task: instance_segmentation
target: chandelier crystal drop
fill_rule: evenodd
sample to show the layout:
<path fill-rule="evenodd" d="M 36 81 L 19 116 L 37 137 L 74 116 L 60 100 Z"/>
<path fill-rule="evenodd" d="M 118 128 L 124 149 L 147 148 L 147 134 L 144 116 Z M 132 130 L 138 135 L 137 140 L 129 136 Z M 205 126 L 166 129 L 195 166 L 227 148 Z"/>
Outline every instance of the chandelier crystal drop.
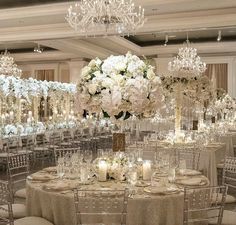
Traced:
<path fill-rule="evenodd" d="M 172 74 L 179 77 L 192 76 L 198 76 L 202 74 L 206 71 L 206 65 L 205 63 L 201 61 L 201 59 L 197 54 L 197 49 L 187 46 L 187 47 L 180 48 L 179 51 L 178 55 L 174 58 L 172 62 L 169 62 L 168 66 L 168 70 L 174 73 Z"/>
<path fill-rule="evenodd" d="M 70 26 L 76 31 L 88 34 L 91 32 L 93 33 L 100 30 L 100 34 L 105 35 L 110 31 L 112 33 L 117 33 L 120 35 L 127 35 L 135 33 L 135 31 L 143 26 L 145 21 L 144 10 L 140 5 L 137 11 L 132 0 L 82 0 L 73 6 L 69 7 L 66 19 Z"/>
<path fill-rule="evenodd" d="M 5 51 L 2 55 L 0 59 L 0 74 L 12 76 L 16 77 L 20 77 L 22 73 L 22 70 L 18 68 L 17 67 L 17 66 L 14 61 L 13 56 L 12 58 L 7 50 L 5 50 Z"/>

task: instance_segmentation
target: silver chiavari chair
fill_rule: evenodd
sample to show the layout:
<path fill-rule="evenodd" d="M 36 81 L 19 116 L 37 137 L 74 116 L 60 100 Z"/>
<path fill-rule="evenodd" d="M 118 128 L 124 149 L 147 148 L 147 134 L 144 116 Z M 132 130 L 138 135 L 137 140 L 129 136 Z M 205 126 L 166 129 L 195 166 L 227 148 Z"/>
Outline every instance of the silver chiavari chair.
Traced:
<path fill-rule="evenodd" d="M 184 200 L 183 221 L 183 225 L 203 225 L 212 224 L 221 225 L 223 216 L 225 198 L 227 193 L 227 186 L 219 186 L 217 187 L 209 187 L 187 188 L 184 189 Z"/>
<path fill-rule="evenodd" d="M 11 188 L 8 182 L 0 180 L 0 225 L 24 225 L 28 224 L 33 225 L 53 225 L 53 224 L 46 220 L 40 217 L 26 217 L 24 214 L 21 219 L 19 216 L 14 221 L 15 214 L 19 214 L 19 212 L 16 212 L 16 205 L 18 206 L 20 204 L 13 204 L 13 201 L 11 195 Z"/>
<path fill-rule="evenodd" d="M 26 180 L 29 173 L 29 154 L 27 153 L 18 153 L 18 154 L 10 156 L 8 156 L 8 169 L 7 167 L 8 172 L 8 176 L 9 184 L 11 185 L 12 195 L 13 196 L 17 197 L 24 198 L 26 197 L 26 193 L 25 188 L 22 188 L 22 186 L 25 186 Z"/>
<path fill-rule="evenodd" d="M 76 225 L 89 224 L 95 224 L 99 223 L 108 225 L 113 224 L 126 225 L 127 208 L 128 200 L 128 189 L 122 190 L 88 190 L 74 189 L 74 200 L 76 212 Z"/>

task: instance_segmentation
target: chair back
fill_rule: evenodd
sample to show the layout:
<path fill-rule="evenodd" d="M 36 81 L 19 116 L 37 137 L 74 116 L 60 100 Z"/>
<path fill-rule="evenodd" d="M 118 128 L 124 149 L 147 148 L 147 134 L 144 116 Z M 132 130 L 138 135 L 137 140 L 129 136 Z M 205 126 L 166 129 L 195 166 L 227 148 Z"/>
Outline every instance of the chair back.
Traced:
<path fill-rule="evenodd" d="M 9 153 L 17 153 L 19 151 L 20 147 L 20 141 L 18 136 L 14 136 L 16 137 L 11 137 L 7 138 L 6 146 L 8 154 Z"/>
<path fill-rule="evenodd" d="M 13 212 L 12 207 L 11 194 L 9 185 L 7 181 L 4 181 L 0 180 L 0 210 L 6 212 L 8 214 L 8 218 L 3 217 L 2 218 L 0 214 L 0 224 L 7 225 L 7 224 L 12 225 L 14 225 Z M 8 206 L 6 207 L 2 207 L 2 205 Z"/>
<path fill-rule="evenodd" d="M 200 225 L 209 224 L 207 223 L 213 220 L 214 224 L 221 225 L 222 221 L 224 207 L 225 199 L 227 192 L 227 186 L 219 186 L 217 187 L 209 187 L 187 188 L 184 189 L 184 205 L 183 224 L 185 225 L 202 224 Z"/>
<path fill-rule="evenodd" d="M 228 186 L 231 191 L 233 189 L 235 192 L 236 188 L 236 157 L 226 157 L 225 159 L 223 171 L 223 185 L 224 185 Z"/>
<path fill-rule="evenodd" d="M 72 155 L 78 152 L 79 151 L 81 150 L 78 148 L 57 148 L 53 150 L 55 151 L 54 152 L 55 162 L 57 162 L 58 158 L 61 157 L 65 157 L 67 155 Z"/>
<path fill-rule="evenodd" d="M 128 200 L 128 189 L 122 190 L 88 190 L 74 189 L 74 198 L 76 213 L 76 217 L 77 225 L 88 224 L 100 223 L 108 225 L 115 224 L 126 225 L 127 206 Z"/>
<path fill-rule="evenodd" d="M 176 150 L 177 161 L 178 163 L 182 160 L 185 160 L 187 169 L 198 170 L 199 170 L 199 165 L 200 155 L 201 151 L 198 149 L 193 148 L 189 147 L 184 148 L 182 147 L 178 147 Z"/>

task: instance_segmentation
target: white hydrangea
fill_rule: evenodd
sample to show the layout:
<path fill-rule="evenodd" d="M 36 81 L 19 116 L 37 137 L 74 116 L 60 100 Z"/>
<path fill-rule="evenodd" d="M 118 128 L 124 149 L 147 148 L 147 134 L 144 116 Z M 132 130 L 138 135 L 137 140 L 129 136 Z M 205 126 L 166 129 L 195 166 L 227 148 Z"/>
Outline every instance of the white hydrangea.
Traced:
<path fill-rule="evenodd" d="M 163 98 L 160 85 L 160 78 L 155 75 L 153 67 L 147 64 L 137 56 L 127 53 L 126 55 L 118 56 L 110 56 L 102 62 L 97 59 L 90 62 L 89 65 L 83 68 L 81 74 L 81 78 L 78 83 L 77 87 L 79 100 L 82 109 L 87 110 L 91 113 L 98 112 L 106 112 L 109 116 L 114 117 L 118 115 L 123 117 L 127 112 L 139 116 L 152 116 L 156 109 L 161 105 Z M 99 63 L 95 62 L 99 61 Z"/>

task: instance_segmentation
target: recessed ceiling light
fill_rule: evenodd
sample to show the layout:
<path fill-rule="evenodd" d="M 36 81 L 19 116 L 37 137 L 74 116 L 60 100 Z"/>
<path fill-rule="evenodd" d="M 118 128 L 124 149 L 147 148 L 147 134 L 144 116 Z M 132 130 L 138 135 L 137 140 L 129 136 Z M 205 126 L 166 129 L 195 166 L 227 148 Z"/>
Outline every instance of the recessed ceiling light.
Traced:
<path fill-rule="evenodd" d="M 222 34 L 220 29 L 218 32 L 217 41 L 220 42 L 222 37 Z"/>
<path fill-rule="evenodd" d="M 169 35 L 169 38 L 176 38 L 178 36 L 174 35 Z"/>

